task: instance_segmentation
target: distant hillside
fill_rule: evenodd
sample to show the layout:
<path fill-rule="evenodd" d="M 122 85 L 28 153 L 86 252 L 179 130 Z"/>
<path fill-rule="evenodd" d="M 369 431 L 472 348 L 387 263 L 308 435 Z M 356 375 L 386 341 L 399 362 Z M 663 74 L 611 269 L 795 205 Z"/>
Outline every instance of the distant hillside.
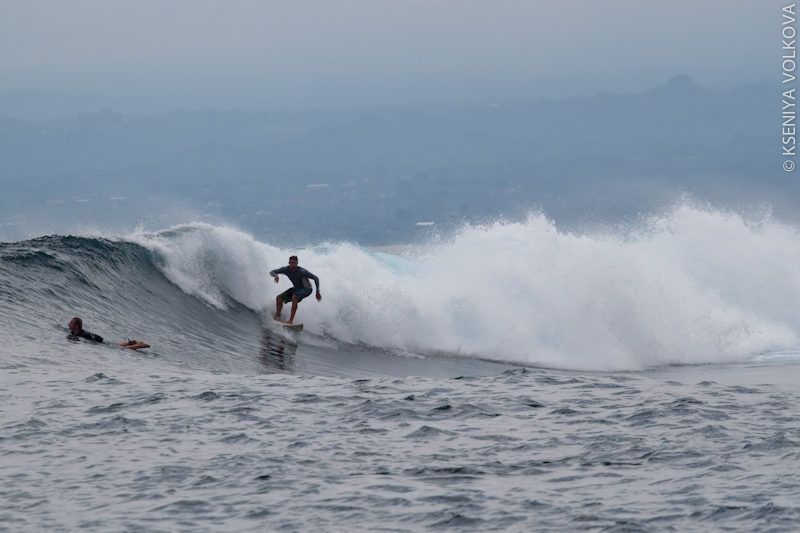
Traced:
<path fill-rule="evenodd" d="M 64 201 L 64 213 L 79 209 L 66 200 L 92 193 L 99 206 L 91 216 L 112 216 L 120 204 L 111 197 L 172 197 L 193 207 L 197 217 L 223 216 L 260 235 L 291 235 L 292 239 L 346 238 L 374 245 L 407 242 L 418 236 L 417 221 L 436 222 L 438 226 L 502 216 L 517 216 L 536 206 L 565 225 L 597 217 L 608 222 L 661 206 L 684 191 L 724 205 L 774 204 L 777 214 L 791 216 L 800 204 L 800 191 L 792 174 L 781 170 L 779 88 L 767 85 L 742 86 L 727 92 L 716 92 L 697 86 L 686 76 L 675 76 L 664 85 L 640 94 L 623 95 L 607 94 L 564 100 L 453 106 L 429 105 L 272 113 L 238 112 L 182 112 L 150 117 L 122 116 L 107 110 L 64 119 L 34 122 L 0 116 L 0 175 L 10 199 L 0 206 L 0 220 L 50 202 Z"/>
<path fill-rule="evenodd" d="M 51 120 L 64 118 L 70 116 L 74 117 L 81 113 L 90 112 L 97 112 L 109 106 L 109 102 L 98 96 L 92 95 L 74 95 L 63 92 L 48 93 L 39 91 L 25 90 L 0 92 L 0 115 L 5 115 L 9 117 L 25 120 Z"/>

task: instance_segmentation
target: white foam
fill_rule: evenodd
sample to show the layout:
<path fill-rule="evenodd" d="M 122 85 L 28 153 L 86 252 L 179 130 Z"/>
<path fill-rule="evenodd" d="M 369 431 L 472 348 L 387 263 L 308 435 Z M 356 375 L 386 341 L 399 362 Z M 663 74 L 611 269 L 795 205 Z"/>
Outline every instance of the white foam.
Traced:
<path fill-rule="evenodd" d="M 235 229 L 215 226 L 203 223 L 191 223 L 152 233 L 140 229 L 124 238 L 146 248 L 155 254 L 156 263 L 168 278 L 185 292 L 194 296 L 219 309 L 225 309 L 227 296 L 255 310 L 259 309 L 268 299 L 270 293 L 265 273 L 279 265 L 275 262 L 278 255 L 276 248 L 257 242 L 250 236 Z"/>
<path fill-rule="evenodd" d="M 310 297 L 300 305 L 299 318 L 310 333 L 330 335 L 342 341 L 413 352 L 442 352 L 569 369 L 596 370 L 632 370 L 655 366 L 743 361 L 765 352 L 796 349 L 800 332 L 800 237 L 792 227 L 767 218 L 752 224 L 738 215 L 682 204 L 665 217 L 651 220 L 636 232 L 577 234 L 560 231 L 542 215 L 531 215 L 526 222 L 464 228 L 453 241 L 413 260 L 373 252 L 352 244 L 327 244 L 301 250 L 286 250 L 261 243 L 236 230 L 197 223 L 155 233 L 138 232 L 126 238 L 145 246 L 161 258 L 165 275 L 184 290 L 221 309 L 227 296 L 257 311 L 274 307 L 275 295 L 289 287 L 288 280 L 274 285 L 267 271 L 286 264 L 289 254 L 300 255 L 300 264 L 321 278 L 323 299 L 319 304 Z"/>

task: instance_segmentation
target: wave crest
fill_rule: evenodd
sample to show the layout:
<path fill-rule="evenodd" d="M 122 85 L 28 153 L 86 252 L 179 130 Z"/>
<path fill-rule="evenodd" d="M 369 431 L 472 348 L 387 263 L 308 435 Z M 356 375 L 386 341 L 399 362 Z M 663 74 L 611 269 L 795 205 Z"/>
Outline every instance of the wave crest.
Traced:
<path fill-rule="evenodd" d="M 159 258 L 161 270 L 183 290 L 221 309 L 229 297 L 256 311 L 273 308 L 275 296 L 289 285 L 285 280 L 276 286 L 266 273 L 285 264 L 289 255 L 300 254 L 300 264 L 320 277 L 324 299 L 320 304 L 310 299 L 301 304 L 299 315 L 307 330 L 346 342 L 403 351 L 439 352 L 568 369 L 595 370 L 631 370 L 654 366 L 741 361 L 761 352 L 797 347 L 800 291 L 800 240 L 794 228 L 766 217 L 754 224 L 735 214 L 681 204 L 664 217 L 653 218 L 636 231 L 583 233 L 562 232 L 541 214 L 533 214 L 524 222 L 464 227 L 450 242 L 425 249 L 427 254 L 414 258 L 381 254 L 350 243 L 326 244 L 299 250 L 286 250 L 263 244 L 234 229 L 195 223 L 155 233 L 138 232 L 125 238 L 146 247 Z"/>

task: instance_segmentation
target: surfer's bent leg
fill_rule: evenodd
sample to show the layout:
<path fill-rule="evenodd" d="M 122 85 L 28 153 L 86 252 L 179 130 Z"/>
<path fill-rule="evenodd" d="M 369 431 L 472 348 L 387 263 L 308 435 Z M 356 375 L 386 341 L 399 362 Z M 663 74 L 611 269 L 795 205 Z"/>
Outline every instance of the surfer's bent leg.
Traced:
<path fill-rule="evenodd" d="M 292 299 L 292 296 L 294 292 L 294 288 L 290 288 L 277 296 L 276 299 L 276 316 L 275 318 L 279 319 L 284 304 L 288 304 Z"/>
<path fill-rule="evenodd" d="M 298 299 L 296 295 L 295 295 L 293 296 L 292 297 L 292 305 L 290 319 L 285 323 L 289 324 L 292 324 L 297 308 L 298 303 Z"/>

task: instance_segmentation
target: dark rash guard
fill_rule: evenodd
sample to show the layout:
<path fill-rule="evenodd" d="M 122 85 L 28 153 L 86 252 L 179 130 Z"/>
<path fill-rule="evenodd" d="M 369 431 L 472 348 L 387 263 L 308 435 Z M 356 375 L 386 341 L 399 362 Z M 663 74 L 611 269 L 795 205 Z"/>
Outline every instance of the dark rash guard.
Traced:
<path fill-rule="evenodd" d="M 98 342 L 103 342 L 103 338 L 98 335 L 93 334 L 83 329 L 82 329 L 77 333 L 73 333 L 73 335 L 91 340 Z"/>
<path fill-rule="evenodd" d="M 289 266 L 286 266 L 272 271 L 268 274 L 273 277 L 279 274 L 284 274 L 289 278 L 295 288 L 301 288 L 306 287 L 311 288 L 311 284 L 309 278 L 314 280 L 316 287 L 316 292 L 320 293 L 320 283 L 318 278 L 306 269 L 299 267 L 296 271 L 292 271 Z"/>

